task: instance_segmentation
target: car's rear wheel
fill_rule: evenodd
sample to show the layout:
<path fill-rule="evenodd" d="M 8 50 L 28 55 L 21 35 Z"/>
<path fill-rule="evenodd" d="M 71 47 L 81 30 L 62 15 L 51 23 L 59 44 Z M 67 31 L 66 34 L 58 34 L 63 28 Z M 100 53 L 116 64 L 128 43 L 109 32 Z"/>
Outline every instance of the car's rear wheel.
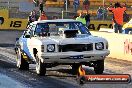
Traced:
<path fill-rule="evenodd" d="M 95 62 L 94 65 L 94 70 L 96 74 L 103 74 L 104 68 L 104 60 L 99 60 Z"/>
<path fill-rule="evenodd" d="M 41 76 L 45 76 L 46 72 L 46 67 L 44 63 L 42 63 L 40 59 L 39 59 L 37 54 L 35 55 L 36 61 L 36 73 Z"/>
<path fill-rule="evenodd" d="M 17 60 L 16 58 L 17 63 L 17 67 L 21 70 L 29 70 L 29 63 L 23 58 L 21 50 L 18 48 L 17 53 Z"/>

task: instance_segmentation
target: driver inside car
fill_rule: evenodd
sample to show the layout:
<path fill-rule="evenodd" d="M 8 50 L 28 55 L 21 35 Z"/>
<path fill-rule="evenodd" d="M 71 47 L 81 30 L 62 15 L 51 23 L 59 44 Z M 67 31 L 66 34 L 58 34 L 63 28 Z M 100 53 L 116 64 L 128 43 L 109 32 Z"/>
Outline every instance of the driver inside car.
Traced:
<path fill-rule="evenodd" d="M 41 36 L 47 36 L 49 31 L 49 25 L 47 24 L 39 24 L 38 26 L 37 24 L 36 31 L 36 35 Z"/>

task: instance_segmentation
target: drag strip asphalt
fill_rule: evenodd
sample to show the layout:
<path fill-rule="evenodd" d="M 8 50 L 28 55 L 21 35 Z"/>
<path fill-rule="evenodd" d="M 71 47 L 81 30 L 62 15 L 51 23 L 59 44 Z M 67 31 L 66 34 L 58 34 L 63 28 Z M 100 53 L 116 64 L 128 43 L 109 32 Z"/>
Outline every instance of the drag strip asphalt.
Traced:
<path fill-rule="evenodd" d="M 76 76 L 71 74 L 69 66 L 59 66 L 48 69 L 45 77 L 39 76 L 36 74 L 35 69 L 35 65 L 30 65 L 30 70 L 28 71 L 21 71 L 17 69 L 15 64 L 16 64 L 15 60 L 16 56 L 13 49 L 0 48 L 0 72 L 1 74 L 5 74 L 10 77 L 19 82 L 25 86 L 25 88 L 43 88 L 44 85 L 44 88 L 77 88 L 107 88 L 116 88 L 114 87 L 121 88 L 131 88 L 132 84 L 113 84 L 115 85 L 107 84 L 102 84 L 104 85 L 98 84 L 88 84 L 82 85 L 84 86 L 78 84 L 77 81 Z M 125 70 L 124 73 L 125 75 L 125 72 L 132 71 L 129 66 L 131 66 L 132 64 L 130 63 L 121 62 L 120 60 L 119 64 L 117 59 L 113 60 L 109 58 L 107 58 L 105 65 L 105 73 L 103 74 L 117 74 L 122 71 L 120 71 L 120 68 L 123 68 L 121 67 L 118 69 L 113 68 L 111 65 L 113 65 L 113 64 L 118 67 L 123 64 L 126 68 L 129 68 L 129 70 Z M 86 69 L 88 73 L 86 74 L 95 74 L 93 70 L 94 69 L 89 68 L 87 69 Z M 127 67 L 125 66 L 130 65 Z M 112 67 L 109 67 L 110 66 Z M 110 87 L 107 87 L 108 86 Z"/>
<path fill-rule="evenodd" d="M 39 76 L 35 73 L 33 68 L 30 68 L 30 71 L 21 71 L 16 68 L 15 63 L 11 63 L 14 61 L 10 60 L 10 58 L 7 59 L 7 57 L 3 55 L 0 55 L 0 73 L 5 75 L 19 82 L 25 86 L 27 88 L 44 88 L 42 87 L 47 88 L 75 88 L 79 87 L 77 85 L 73 85 L 72 82 L 65 82 L 67 81 L 63 80 L 63 76 L 61 79 L 57 79 L 57 77 L 53 77 L 57 74 L 53 74 L 53 76 L 51 72 L 49 76 L 48 75 L 44 77 L 40 76 Z M 16 88 L 15 86 L 14 84 L 14 88 Z"/>
<path fill-rule="evenodd" d="M 7 76 L 16 81 L 19 83 L 20 83 L 20 88 L 132 88 L 132 83 L 128 84 L 89 84 L 79 85 L 77 82 L 76 75 L 71 74 L 71 67 L 69 66 L 59 66 L 47 69 L 47 72 L 45 77 L 39 76 L 36 74 L 35 69 L 35 65 L 30 64 L 30 70 L 28 71 L 21 71 L 16 68 L 16 60 L 15 62 L 16 56 L 14 50 L 15 39 L 21 35 L 23 31 L 0 31 L 0 74 Z M 132 62 L 124 61 L 116 59 L 108 58 L 106 58 L 105 63 L 105 69 L 104 74 L 130 74 L 132 77 Z M 95 74 L 92 68 L 86 67 L 87 73 L 88 74 Z M 15 86 L 14 84 L 14 88 L 16 88 Z M 0 87 L 1 88 L 1 85 Z"/>

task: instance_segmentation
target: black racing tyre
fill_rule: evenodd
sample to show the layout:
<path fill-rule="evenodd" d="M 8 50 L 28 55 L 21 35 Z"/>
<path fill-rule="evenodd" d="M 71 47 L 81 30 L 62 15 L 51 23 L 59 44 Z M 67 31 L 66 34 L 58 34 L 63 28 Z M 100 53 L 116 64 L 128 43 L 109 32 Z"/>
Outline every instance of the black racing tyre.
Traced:
<path fill-rule="evenodd" d="M 79 70 L 80 64 L 73 64 L 72 67 L 72 73 L 73 75 L 77 75 Z"/>
<path fill-rule="evenodd" d="M 99 60 L 95 62 L 94 65 L 94 70 L 96 74 L 103 74 L 104 68 L 104 60 Z"/>
<path fill-rule="evenodd" d="M 44 63 L 42 63 L 40 59 L 39 59 L 37 54 L 35 55 L 36 57 L 35 56 L 36 60 L 36 73 L 41 76 L 45 76 L 46 72 L 46 67 Z"/>
<path fill-rule="evenodd" d="M 17 60 L 17 65 L 18 69 L 23 70 L 29 70 L 29 63 L 23 58 L 21 50 L 18 48 L 17 52 L 15 53 L 17 53 L 17 57 L 16 62 Z"/>
<path fill-rule="evenodd" d="M 77 82 L 81 85 L 85 84 L 87 80 L 84 76 L 80 76 L 77 78 Z"/>

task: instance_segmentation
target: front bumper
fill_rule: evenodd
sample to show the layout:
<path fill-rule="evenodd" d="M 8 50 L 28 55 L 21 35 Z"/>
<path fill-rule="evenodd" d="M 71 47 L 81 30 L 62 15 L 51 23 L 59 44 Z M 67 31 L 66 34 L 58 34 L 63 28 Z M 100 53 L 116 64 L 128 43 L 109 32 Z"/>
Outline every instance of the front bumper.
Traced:
<path fill-rule="evenodd" d="M 51 53 L 45 53 L 41 54 L 41 56 L 40 57 L 43 63 L 75 63 L 86 62 L 100 60 L 106 59 L 104 58 L 110 54 L 110 51 L 108 50 L 102 50 L 104 51 L 99 51 L 93 52 L 95 51 L 90 52 L 92 51 L 78 52 L 65 52 Z M 69 57 L 75 56 L 79 56 L 80 55 L 84 57 L 82 58 L 75 58 L 73 59 L 72 57 L 72 59 Z"/>

